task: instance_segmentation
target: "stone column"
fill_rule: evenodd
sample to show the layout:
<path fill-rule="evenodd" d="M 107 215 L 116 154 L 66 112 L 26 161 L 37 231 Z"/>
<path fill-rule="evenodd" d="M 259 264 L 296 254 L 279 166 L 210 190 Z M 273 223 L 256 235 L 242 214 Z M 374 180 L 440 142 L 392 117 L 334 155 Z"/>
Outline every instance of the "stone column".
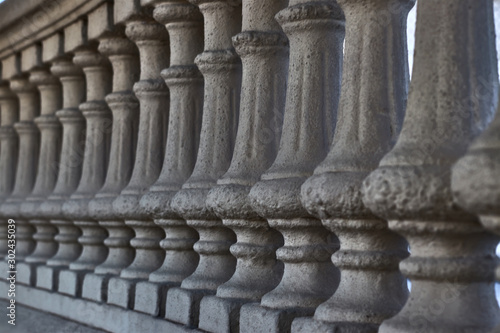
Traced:
<path fill-rule="evenodd" d="M 489 128 L 476 140 L 471 144 L 466 155 L 459 160 L 452 169 L 452 175 L 451 184 L 455 202 L 468 211 L 478 215 L 483 226 L 488 230 L 497 235 L 500 235 L 500 213 L 498 204 L 499 200 L 500 186 L 499 182 L 500 158 L 500 112 L 497 110 L 496 116 Z M 480 266 L 475 265 L 475 269 L 490 269 L 490 262 L 483 259 Z M 495 289 L 489 288 L 490 295 L 486 296 L 491 302 L 495 302 L 492 293 Z M 497 266 L 496 273 L 497 282 L 500 279 L 500 270 Z M 500 332 L 500 326 L 498 326 L 491 332 Z M 495 322 L 495 318 L 487 318 L 491 323 Z M 487 87 L 483 87 L 483 91 L 487 91 L 492 88 Z"/>
<path fill-rule="evenodd" d="M 85 276 L 83 285 L 82 296 L 95 301 L 107 301 L 107 286 L 110 276 L 116 276 L 120 274 L 121 270 L 130 265 L 134 257 L 134 251 L 129 242 L 135 233 L 122 221 L 114 215 L 112 203 L 127 184 L 130 179 L 134 162 L 139 116 L 139 104 L 132 90 L 134 84 L 139 78 L 139 62 L 138 51 L 135 45 L 123 35 L 115 35 L 100 40 L 99 51 L 108 57 L 113 67 L 113 93 L 106 96 L 106 101 L 113 114 L 113 125 L 108 168 L 105 184 L 90 202 L 88 207 L 90 216 L 97 221 L 99 221 L 99 225 L 106 229 L 109 236 L 103 243 L 110 249 L 106 260 L 95 268 L 95 274 L 89 274 Z"/>
<path fill-rule="evenodd" d="M 44 263 L 57 252 L 57 242 L 53 239 L 57 232 L 57 228 L 41 215 L 39 211 L 40 204 L 52 193 L 57 179 L 62 136 L 61 125 L 54 113 L 62 107 L 62 94 L 60 80 L 50 72 L 50 67 L 44 64 L 48 61 L 55 63 L 62 57 L 61 43 L 62 39 L 60 35 L 56 35 L 43 41 L 42 49 L 36 51 L 44 65 L 31 71 L 29 81 L 37 86 L 40 94 L 40 116 L 34 120 L 40 132 L 40 152 L 38 162 L 38 169 L 36 179 L 32 193 L 24 201 L 20 207 L 20 215 L 36 228 L 36 232 L 33 237 L 36 242 L 35 248 L 32 254 L 25 259 L 26 263 L 19 264 L 17 268 L 19 282 L 32 285 L 36 284 L 36 270 L 39 265 Z"/>
<path fill-rule="evenodd" d="M 492 1 L 464 1 L 444 0 L 439 2 L 424 0 L 418 2 L 416 37 L 416 53 L 406 116 L 401 133 L 396 145 L 382 160 L 379 167 L 363 182 L 363 201 L 374 213 L 388 220 L 390 229 L 404 236 L 410 244 L 411 256 L 400 264 L 400 271 L 412 281 L 412 287 L 409 299 L 401 311 L 394 317 L 382 323 L 379 332 L 487 332 L 498 323 L 498 306 L 494 296 L 495 238 L 482 229 L 476 217 L 460 209 L 453 202 L 451 190 L 451 166 L 464 154 L 469 143 L 485 126 L 491 118 L 498 86 L 493 31 Z M 485 83 L 488 91 L 478 102 L 475 94 Z"/>
<path fill-rule="evenodd" d="M 10 90 L 8 81 L 0 81 L 0 133 L 0 205 L 10 194 L 14 187 L 15 174 L 17 167 L 18 145 L 18 137 L 13 126 L 18 121 L 18 103 L 16 95 Z M 1 215 L 0 226 L 0 258 L 6 256 L 8 251 L 8 221 L 8 217 Z M 10 242 L 12 248 L 13 244 Z"/>
<path fill-rule="evenodd" d="M 112 277 L 109 282 L 109 290 L 107 302 L 116 305 L 126 308 L 133 308 L 136 281 L 147 280 L 150 273 L 159 268 L 164 260 L 165 252 L 160 248 L 159 243 L 165 236 L 163 230 L 153 223 L 139 203 L 142 196 L 157 179 L 160 173 L 163 159 L 167 129 L 169 106 L 169 99 L 168 90 L 160 74 L 161 70 L 167 67 L 169 61 L 168 34 L 165 28 L 148 17 L 143 16 L 138 20 L 129 21 L 126 25 L 126 35 L 138 46 L 141 65 L 140 80 L 134 84 L 134 91 L 140 103 L 140 118 L 135 163 L 130 181 L 113 203 L 114 212 L 118 218 L 125 220 L 125 224 L 134 230 L 135 236 L 130 243 L 135 250 L 135 257 L 133 261 L 128 267 L 121 271 L 119 278 Z"/>
<path fill-rule="evenodd" d="M 276 159 L 272 165 L 252 188 L 249 197 L 253 209 L 261 216 L 267 219 L 270 226 L 280 232 L 284 238 L 284 246 L 277 250 L 276 257 L 284 263 L 284 272 L 280 284 L 262 297 L 260 304 L 246 304 L 241 308 L 240 327 L 241 332 L 254 332 L 258 331 L 281 332 L 289 331 L 292 319 L 296 316 L 312 315 L 316 307 L 330 297 L 338 283 L 338 273 L 330 261 L 330 256 L 338 247 L 338 241 L 321 225 L 321 221 L 314 218 L 300 204 L 300 186 L 312 173 L 317 164 L 325 158 L 334 131 L 340 84 L 340 75 L 342 60 L 342 44 L 344 36 L 344 17 L 338 5 L 333 1 L 323 2 L 290 1 L 289 7 L 279 12 L 275 17 L 289 38 L 290 46 L 290 62 L 283 128 L 287 129 L 283 133 Z"/>
<path fill-rule="evenodd" d="M 29 220 L 30 224 L 36 227 L 36 233 L 33 237 L 36 242 L 36 246 L 34 252 L 26 258 L 26 263 L 42 263 L 54 255 L 57 249 L 57 244 L 54 239 L 57 229 L 46 220 L 40 218 L 38 214 L 38 207 L 50 194 L 54 188 L 57 178 L 57 165 L 59 160 L 61 136 L 61 125 L 54 113 L 61 108 L 62 95 L 59 79 L 52 75 L 48 69 L 43 68 L 32 71 L 29 78 L 30 82 L 36 85 L 40 93 L 40 100 L 41 106 L 40 111 L 41 115 L 34 120 L 40 132 L 40 151 L 38 163 L 38 169 L 35 184 L 32 192 L 21 205 L 20 210 L 22 217 Z M 19 273 L 19 277 L 26 277 L 30 273 L 24 274 Z"/>
<path fill-rule="evenodd" d="M 18 60 L 21 63 L 16 74 L 10 79 L 10 88 L 19 97 L 19 121 L 14 124 L 15 131 L 17 132 L 19 139 L 19 147 L 17 168 L 15 176 L 15 184 L 12 193 L 5 201 L 0 208 L 4 217 L 8 219 L 14 219 L 16 227 L 16 261 L 22 261 L 33 251 L 35 244 L 33 239 L 34 227 L 28 221 L 20 216 L 20 207 L 22 203 L 30 194 L 33 189 L 37 172 L 37 167 L 39 148 L 39 132 L 33 120 L 39 115 L 39 93 L 35 85 L 29 81 L 29 74 L 20 72 L 22 71 L 26 72 L 39 66 L 39 62 L 34 49 L 27 49 Z"/>
<path fill-rule="evenodd" d="M 236 268 L 232 278 L 217 288 L 216 296 L 208 296 L 202 299 L 200 306 L 200 329 L 211 332 L 239 332 L 239 311 L 242 304 L 250 302 L 258 302 L 262 296 L 277 286 L 283 274 L 283 264 L 276 260 L 275 250 L 284 244 L 280 233 L 270 228 L 267 222 L 254 212 L 248 201 L 248 195 L 252 186 L 269 167 L 275 159 L 280 139 L 285 99 L 288 64 L 288 41 L 274 18 L 275 14 L 286 6 L 287 1 L 243 0 L 243 9 L 242 32 L 233 38 L 233 44 L 242 60 L 242 79 L 241 106 L 238 129 L 232 161 L 227 173 L 218 180 L 217 184 L 209 193 L 206 204 L 223 220 L 223 224 L 235 232 L 238 242 L 230 247 L 231 252 L 237 259 Z"/>
<path fill-rule="evenodd" d="M 58 176 L 55 187 L 51 195 L 39 207 L 40 216 L 51 221 L 58 229 L 58 233 L 55 237 L 58 247 L 56 254 L 47 261 L 47 266 L 38 266 L 36 281 L 37 287 L 50 290 L 57 290 L 57 283 L 59 271 L 78 258 L 81 251 L 81 245 L 76 241 L 80 235 L 80 230 L 64 217 L 62 207 L 65 202 L 76 189 L 80 181 L 85 140 L 85 119 L 78 107 L 85 99 L 85 81 L 82 70 L 72 62 L 72 57 L 68 56 L 53 63 L 51 73 L 60 78 L 63 90 L 63 108 L 55 113 L 63 127 L 63 134 Z M 65 52 L 75 49 L 74 42 L 79 46 L 78 34 L 71 32 L 78 29 L 80 24 L 76 23 L 76 27 L 70 26 L 65 33 L 64 46 Z"/>
<path fill-rule="evenodd" d="M 341 249 L 332 255 L 332 261 L 341 271 L 341 280 L 338 288 L 332 297 L 316 309 L 314 319 L 299 318 L 293 322 L 292 332 L 328 332 L 338 330 L 369 332 L 376 332 L 382 321 L 395 315 L 405 303 L 408 294 L 406 280 L 398 271 L 399 261 L 407 257 L 407 243 L 402 237 L 388 230 L 387 222 L 376 217 L 363 205 L 361 192 L 362 182 L 370 172 L 377 168 L 379 161 L 393 146 L 400 131 L 404 116 L 409 75 L 408 71 L 406 39 L 406 17 L 413 4 L 414 0 L 400 1 L 395 8 L 393 0 L 377 1 L 372 0 L 358 1 L 337 0 L 346 17 L 346 37 L 341 94 L 337 124 L 332 145 L 326 159 L 315 170 L 314 175 L 302 185 L 301 194 L 303 206 L 312 214 L 322 220 L 323 225 L 340 239 Z M 381 15 L 386 10 L 388 16 Z"/>
<path fill-rule="evenodd" d="M 175 322 L 194 327 L 198 324 L 199 310 L 199 302 L 203 296 L 215 293 L 218 286 L 228 280 L 234 271 L 236 261 L 229 251 L 231 244 L 235 242 L 235 236 L 232 231 L 223 226 L 222 222 L 205 204 L 209 190 L 216 184 L 217 179 L 226 172 L 231 160 L 237 126 L 241 80 L 241 63 L 232 46 L 231 37 L 240 31 L 241 23 L 241 10 L 240 1 L 225 0 L 207 1 L 189 1 L 198 6 L 204 17 L 204 52 L 198 55 L 195 61 L 205 79 L 202 126 L 200 136 L 200 143 L 196 163 L 192 174 L 172 200 L 171 208 L 199 233 L 199 241 L 194 245 L 194 249 L 199 255 L 199 262 L 194 273 L 182 281 L 181 287 L 168 290 L 166 308 L 166 318 Z"/>
<path fill-rule="evenodd" d="M 157 21 L 165 25 L 169 33 L 170 41 L 170 66 L 161 73 L 170 91 L 170 110 L 166 151 L 161 174 L 158 179 L 141 199 L 141 205 L 158 226 L 164 229 L 166 236 L 159 244 L 166 252 L 165 259 L 161 267 L 149 275 L 149 281 L 139 282 L 136 287 L 135 310 L 158 316 L 165 316 L 165 298 L 168 289 L 179 284 L 194 271 L 198 263 L 198 256 L 193 249 L 193 245 L 198 239 L 197 233 L 170 208 L 170 201 L 190 175 L 193 169 L 198 148 L 203 101 L 203 77 L 194 63 L 194 58 L 203 50 L 203 18 L 197 7 L 185 1 L 163 1 L 155 7 L 154 16 Z"/>
<path fill-rule="evenodd" d="M 83 69 L 87 82 L 86 102 L 79 105 L 79 108 L 86 120 L 86 136 L 81 178 L 77 189 L 65 203 L 62 208 L 64 216 L 82 230 L 82 234 L 77 240 L 82 246 L 82 251 L 79 257 L 69 265 L 69 269 L 61 272 L 59 276 L 59 292 L 77 297 L 81 295 L 81 286 L 85 273 L 91 271 L 106 259 L 109 250 L 102 244 L 107 235 L 106 230 L 99 226 L 97 222 L 90 217 L 88 209 L 88 204 L 103 185 L 105 180 L 109 155 L 109 147 L 112 121 L 110 111 L 104 99 L 106 95 L 111 89 L 111 75 L 109 61 L 97 51 L 97 45 L 90 45 L 75 52 L 73 62 Z"/>

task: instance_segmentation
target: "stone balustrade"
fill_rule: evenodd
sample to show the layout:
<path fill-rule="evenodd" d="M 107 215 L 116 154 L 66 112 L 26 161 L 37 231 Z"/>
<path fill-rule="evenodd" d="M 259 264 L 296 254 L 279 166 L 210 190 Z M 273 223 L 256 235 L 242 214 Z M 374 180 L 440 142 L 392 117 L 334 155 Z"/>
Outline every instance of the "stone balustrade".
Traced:
<path fill-rule="evenodd" d="M 418 0 L 413 78 L 408 67 L 406 19 L 416 0 L 37 0 L 23 1 L 6 0 L 0 7 L 0 298 L 9 301 L 13 281 L 5 279 L 15 271 L 15 301 L 108 332 L 276 332 L 500 332 L 500 313 L 494 291 L 500 223 L 500 111 L 496 112 L 499 92 L 493 0 Z"/>

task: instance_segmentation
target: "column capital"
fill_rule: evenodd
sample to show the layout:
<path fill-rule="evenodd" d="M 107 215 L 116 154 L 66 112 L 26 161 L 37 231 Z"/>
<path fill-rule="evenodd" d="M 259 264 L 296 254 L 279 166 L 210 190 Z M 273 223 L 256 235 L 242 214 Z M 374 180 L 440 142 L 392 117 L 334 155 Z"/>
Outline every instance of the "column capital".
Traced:
<path fill-rule="evenodd" d="M 169 1 L 163 1 L 155 6 L 153 14 L 155 20 L 162 24 L 167 24 L 177 22 L 181 23 L 196 22 L 203 23 L 203 17 L 197 7 L 187 2 Z"/>

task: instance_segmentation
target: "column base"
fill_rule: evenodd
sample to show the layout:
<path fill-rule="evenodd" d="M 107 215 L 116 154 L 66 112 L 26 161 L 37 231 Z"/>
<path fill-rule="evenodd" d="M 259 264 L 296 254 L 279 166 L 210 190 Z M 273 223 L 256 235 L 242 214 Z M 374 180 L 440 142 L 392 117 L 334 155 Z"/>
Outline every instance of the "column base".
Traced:
<path fill-rule="evenodd" d="M 77 297 L 81 297 L 81 293 L 83 281 L 86 274 L 91 273 L 88 271 L 82 271 L 62 270 L 59 274 L 59 280 L 58 293 L 65 294 L 71 296 Z"/>
<path fill-rule="evenodd" d="M 65 266 L 56 266 L 52 267 L 46 265 L 37 267 L 36 280 L 36 284 L 37 288 L 39 288 L 51 291 L 58 291 L 59 273 L 64 269 L 68 268 Z"/>
<path fill-rule="evenodd" d="M 166 296 L 169 289 L 175 286 L 171 284 L 164 284 L 147 281 L 142 281 L 137 283 L 135 291 L 135 299 L 134 310 L 154 316 L 160 316 L 164 318 L 165 314 Z"/>
<path fill-rule="evenodd" d="M 110 277 L 109 275 L 100 275 L 91 273 L 85 275 L 83 282 L 82 293 L 82 298 L 90 300 L 97 302 L 106 302 L 107 300 L 108 288 L 108 284 Z"/>
<path fill-rule="evenodd" d="M 16 265 L 17 274 L 16 275 L 17 278 L 17 282 L 23 284 L 30 286 L 35 286 L 36 284 L 36 276 L 37 268 L 41 265 L 38 263 L 30 263 L 22 262 Z M 0 269 L 3 268 L 2 266 Z"/>
<path fill-rule="evenodd" d="M 297 318 L 292 322 L 291 333 L 308 333 L 312 332 L 319 333 L 378 333 L 378 325 L 370 324 L 344 323 L 340 322 L 336 323 L 327 322 L 315 320 L 314 318 Z"/>
<path fill-rule="evenodd" d="M 165 318 L 171 321 L 182 324 L 190 328 L 196 328 L 198 324 L 199 318 L 200 301 L 205 296 L 214 294 L 206 290 L 191 290 L 179 288 L 173 288 L 168 291 L 166 303 Z"/>
<path fill-rule="evenodd" d="M 135 287 L 138 280 L 132 280 L 116 277 L 109 279 L 108 286 L 107 303 L 118 306 L 125 309 L 133 309 L 135 300 Z"/>
<path fill-rule="evenodd" d="M 201 330 L 213 333 L 226 333 L 239 332 L 239 325 L 240 309 L 243 304 L 245 304 L 245 301 L 234 299 L 229 299 L 212 296 L 207 296 L 202 299 L 200 303 L 199 325 L 198 326 Z"/>
<path fill-rule="evenodd" d="M 312 316 L 315 310 L 305 309 L 274 309 L 261 306 L 259 303 L 250 303 L 242 306 L 240 312 L 240 332 L 243 333 L 264 332 L 273 333 L 286 333 L 290 332 L 293 320 L 297 317 Z"/>

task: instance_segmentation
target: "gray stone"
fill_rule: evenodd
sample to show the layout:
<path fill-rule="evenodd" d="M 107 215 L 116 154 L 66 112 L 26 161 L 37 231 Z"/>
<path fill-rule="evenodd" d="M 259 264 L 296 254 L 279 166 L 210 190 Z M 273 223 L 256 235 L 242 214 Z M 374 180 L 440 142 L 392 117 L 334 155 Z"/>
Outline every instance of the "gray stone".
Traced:
<path fill-rule="evenodd" d="M 181 289 L 170 289 L 167 295 L 166 318 L 195 328 L 198 324 L 199 302 L 202 296 L 214 294 L 218 286 L 228 280 L 234 272 L 235 260 L 228 251 L 235 238 L 234 233 L 225 227 L 220 219 L 206 207 L 206 199 L 211 188 L 215 185 L 218 178 L 226 172 L 231 160 L 239 111 L 239 98 L 241 82 L 241 64 L 232 46 L 231 36 L 240 31 L 241 23 L 241 10 L 240 1 L 219 0 L 215 1 L 194 0 L 190 2 L 198 6 L 205 19 L 205 30 L 204 51 L 196 57 L 195 61 L 205 80 L 205 96 L 203 106 L 203 115 L 198 152 L 193 172 L 171 201 L 171 209 L 187 221 L 187 225 L 195 229 L 199 235 L 199 241 L 194 245 L 194 249 L 199 255 L 199 261 L 195 271 L 181 282 Z"/>
<path fill-rule="evenodd" d="M 239 308 L 246 302 L 259 300 L 262 295 L 271 290 L 279 283 L 283 270 L 283 265 L 275 259 L 275 250 L 283 244 L 281 235 L 269 227 L 266 221 L 253 211 L 248 202 L 248 194 L 252 186 L 275 159 L 281 133 L 286 88 L 286 84 L 288 45 L 287 40 L 274 18 L 275 14 L 287 4 L 282 1 L 247 1 L 243 0 L 242 32 L 233 37 L 233 44 L 242 61 L 242 80 L 241 105 L 238 128 L 233 157 L 228 170 L 217 182 L 208 195 L 206 205 L 222 219 L 224 225 L 234 231 L 238 241 L 230 247 L 231 254 L 237 258 L 236 268 L 232 277 L 217 288 L 217 298 L 208 296 L 200 302 L 200 329 L 211 332 L 238 332 Z"/>
<path fill-rule="evenodd" d="M 368 176 L 363 185 L 363 202 L 376 214 L 388 220 L 390 229 L 404 236 L 410 244 L 411 256 L 400 263 L 400 271 L 412 281 L 412 288 L 408 301 L 398 314 L 382 323 L 379 332 L 488 332 L 498 323 L 498 306 L 494 298 L 495 239 L 481 228 L 476 217 L 459 208 L 453 201 L 451 185 L 451 167 L 465 152 L 472 139 L 482 131 L 491 118 L 498 87 L 498 75 L 491 75 L 491 69 L 496 67 L 493 33 L 492 1 L 419 1 L 413 78 L 411 82 L 406 116 L 400 136 L 394 148 L 382 159 L 378 168 Z M 463 102 L 475 98 L 472 88 L 485 83 L 492 88 L 476 103 Z M 470 39 L 462 36 L 482 36 Z"/>

